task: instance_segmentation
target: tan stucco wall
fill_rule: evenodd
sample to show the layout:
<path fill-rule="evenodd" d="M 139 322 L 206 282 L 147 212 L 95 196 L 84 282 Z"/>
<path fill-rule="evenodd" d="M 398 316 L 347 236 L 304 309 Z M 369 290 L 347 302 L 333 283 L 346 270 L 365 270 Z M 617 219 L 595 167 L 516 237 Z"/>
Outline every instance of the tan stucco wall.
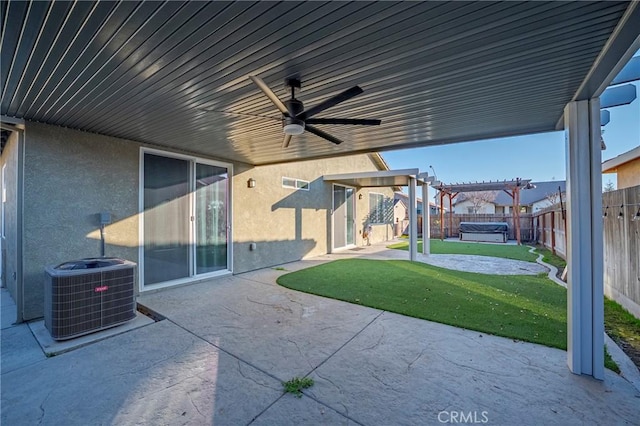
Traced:
<path fill-rule="evenodd" d="M 640 158 L 634 160 L 617 167 L 617 189 L 622 189 L 640 185 Z"/>
<path fill-rule="evenodd" d="M 138 262 L 138 238 L 137 219 L 138 197 L 138 168 L 139 146 L 129 141 L 37 123 L 27 123 L 25 140 L 24 223 L 24 293 L 25 320 L 43 316 L 44 266 L 80 258 L 100 255 L 100 244 L 98 214 L 102 211 L 109 211 L 112 215 L 112 225 L 106 229 L 106 255 L 119 257 Z"/>
<path fill-rule="evenodd" d="M 101 211 L 110 211 L 113 223 L 106 227 L 106 255 L 120 257 L 137 262 L 139 246 L 138 215 L 140 143 L 37 123 L 27 123 L 25 140 L 24 221 L 24 291 L 25 320 L 43 316 L 44 283 L 44 267 L 73 259 L 100 255 L 100 239 L 98 215 Z M 368 154 L 348 157 L 260 167 L 251 167 L 240 164 L 233 165 L 232 200 L 233 273 L 238 273 L 293 261 L 331 251 L 331 225 L 332 185 L 323 181 L 321 176 L 328 174 L 378 170 Z M 383 193 L 393 200 L 392 188 L 361 189 L 362 200 L 356 195 L 356 211 L 357 245 L 363 245 L 362 232 L 369 207 L 369 192 Z M 282 187 L 282 176 L 311 181 L 310 191 L 293 190 Z M 372 242 L 392 239 L 392 229 L 390 225 L 375 225 Z M 257 181 L 257 188 L 247 189 L 247 180 L 251 177 Z M 256 251 L 250 251 L 248 245 L 256 242 Z"/>
<path fill-rule="evenodd" d="M 234 274 L 264 267 L 276 265 L 330 252 L 332 247 L 331 232 L 332 184 L 322 181 L 322 175 L 378 170 L 367 154 L 347 157 L 247 168 L 236 167 L 233 187 L 234 205 L 233 215 L 234 259 Z M 382 193 L 393 199 L 392 188 L 365 188 L 356 193 L 356 245 L 363 245 L 362 232 L 369 207 L 369 192 Z M 310 191 L 282 188 L 282 177 L 302 179 L 310 182 Z M 381 241 L 392 238 L 392 228 L 388 225 L 375 225 L 372 242 Z M 256 181 L 256 188 L 247 188 L 249 177 Z M 248 246 L 256 242 L 256 251 L 250 251 Z M 358 194 L 362 194 L 362 199 L 358 199 Z"/>
<path fill-rule="evenodd" d="M 5 166 L 5 185 L 6 191 L 5 214 L 4 218 L 5 222 L 5 237 L 2 242 L 2 275 L 2 282 L 16 302 L 18 301 L 17 293 L 18 267 L 17 247 L 18 243 L 18 212 L 17 208 L 18 174 L 18 133 L 12 132 L 5 146 L 0 159 L 0 169 Z"/>

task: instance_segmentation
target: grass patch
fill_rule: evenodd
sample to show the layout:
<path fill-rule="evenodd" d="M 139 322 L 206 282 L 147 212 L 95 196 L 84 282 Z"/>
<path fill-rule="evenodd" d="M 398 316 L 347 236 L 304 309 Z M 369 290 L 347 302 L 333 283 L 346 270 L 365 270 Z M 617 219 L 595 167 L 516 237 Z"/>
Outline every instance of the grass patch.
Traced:
<path fill-rule="evenodd" d="M 417 262 L 388 260 L 343 259 L 292 273 L 279 277 L 277 282 L 284 287 L 423 319 L 487 333 L 545 345 L 566 350 L 566 290 L 542 276 L 514 276 L 477 274 L 444 269 Z"/>
<path fill-rule="evenodd" d="M 616 302 L 605 297 L 604 305 L 605 327 L 606 332 L 623 350 L 640 369 L 640 320 L 626 310 Z"/>
<path fill-rule="evenodd" d="M 548 249 L 541 246 L 536 246 L 536 251 L 544 256 L 542 260 L 546 263 L 556 267 L 560 273 L 563 271 L 566 265 L 566 261 L 559 256 L 553 254 L 551 250 Z"/>
<path fill-rule="evenodd" d="M 621 371 L 619 367 L 616 362 L 612 359 L 605 345 L 604 350 L 604 362 L 605 368 L 607 368 L 617 373 L 619 375 Z"/>
<path fill-rule="evenodd" d="M 431 254 L 453 254 L 476 255 L 488 256 L 518 260 L 531 262 L 535 262 L 537 258 L 537 254 L 529 253 L 529 247 L 525 246 L 491 244 L 456 242 L 436 240 L 431 239 L 430 244 Z M 409 245 L 408 240 L 388 245 L 389 249 L 394 249 L 409 250 Z M 418 251 L 422 252 L 422 241 L 418 240 Z"/>
<path fill-rule="evenodd" d="M 295 377 L 290 380 L 282 383 L 286 393 L 291 393 L 300 398 L 302 397 L 302 390 L 311 387 L 314 383 L 314 379 L 306 377 L 303 378 Z"/>

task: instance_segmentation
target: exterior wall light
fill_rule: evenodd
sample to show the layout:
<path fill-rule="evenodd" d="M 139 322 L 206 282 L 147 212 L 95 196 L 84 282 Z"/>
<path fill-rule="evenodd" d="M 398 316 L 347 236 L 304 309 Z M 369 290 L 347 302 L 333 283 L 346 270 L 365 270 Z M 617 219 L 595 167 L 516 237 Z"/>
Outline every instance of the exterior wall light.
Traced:
<path fill-rule="evenodd" d="M 362 194 L 359 194 L 358 197 L 359 200 L 362 200 L 363 196 Z"/>
<path fill-rule="evenodd" d="M 251 178 L 247 181 L 247 187 L 250 188 L 255 188 L 256 184 L 256 183 L 255 179 Z"/>

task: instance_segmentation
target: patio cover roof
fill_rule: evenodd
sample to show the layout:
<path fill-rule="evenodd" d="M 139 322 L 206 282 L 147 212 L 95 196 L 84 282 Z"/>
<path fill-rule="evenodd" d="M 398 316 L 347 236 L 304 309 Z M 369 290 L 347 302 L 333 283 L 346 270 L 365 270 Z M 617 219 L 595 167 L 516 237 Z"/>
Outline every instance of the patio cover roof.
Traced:
<path fill-rule="evenodd" d="M 395 170 L 379 171 L 351 173 L 327 175 L 323 176 L 323 181 L 331 182 L 354 187 L 400 187 L 409 185 L 410 178 L 416 178 L 419 173 L 419 169 L 403 169 L 401 170 Z"/>
<path fill-rule="evenodd" d="M 638 2 L 171 2 L 142 1 L 48 2 L 0 1 L 1 34 L 1 116 L 31 120 L 119 137 L 222 159 L 258 165 L 551 131 L 560 125 L 567 102 L 598 96 L 640 45 L 640 6 Z M 382 119 L 380 127 L 322 125 L 322 129 L 346 141 L 337 146 L 308 133 L 295 137 L 288 150 L 281 149 L 282 131 L 274 105 L 248 80 L 249 75 L 261 76 L 282 100 L 289 96 L 282 81 L 295 75 L 303 81 L 298 96 L 308 107 L 357 84 L 364 89 L 364 93 L 316 116 Z"/>

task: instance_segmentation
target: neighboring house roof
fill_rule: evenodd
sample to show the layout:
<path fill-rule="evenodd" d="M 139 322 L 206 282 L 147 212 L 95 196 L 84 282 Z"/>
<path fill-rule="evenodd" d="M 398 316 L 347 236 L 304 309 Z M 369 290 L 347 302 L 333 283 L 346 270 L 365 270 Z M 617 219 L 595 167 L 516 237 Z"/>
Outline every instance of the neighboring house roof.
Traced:
<path fill-rule="evenodd" d="M 407 195 L 402 192 L 395 192 L 394 195 L 394 206 L 397 202 L 401 201 L 407 207 L 409 203 L 409 199 L 408 195 Z M 418 207 L 422 207 L 422 199 L 416 196 L 417 200 Z M 436 204 L 430 201 L 429 205 L 436 208 Z"/>
<path fill-rule="evenodd" d="M 558 192 L 558 187 L 560 187 L 562 192 L 566 193 L 566 181 L 548 181 L 544 182 L 530 182 L 535 188 L 521 190 L 520 195 L 520 205 L 523 206 L 531 205 L 534 203 L 545 199 L 548 195 L 553 194 Z M 512 197 L 503 191 L 497 191 L 494 199 L 492 203 L 499 206 L 511 206 L 513 203 Z M 460 193 L 453 201 L 454 205 L 465 201 L 469 199 L 466 193 Z"/>
<path fill-rule="evenodd" d="M 637 147 L 615 157 L 605 161 L 602 164 L 602 173 L 616 173 L 618 167 L 622 165 L 638 159 L 640 159 L 640 146 Z"/>

